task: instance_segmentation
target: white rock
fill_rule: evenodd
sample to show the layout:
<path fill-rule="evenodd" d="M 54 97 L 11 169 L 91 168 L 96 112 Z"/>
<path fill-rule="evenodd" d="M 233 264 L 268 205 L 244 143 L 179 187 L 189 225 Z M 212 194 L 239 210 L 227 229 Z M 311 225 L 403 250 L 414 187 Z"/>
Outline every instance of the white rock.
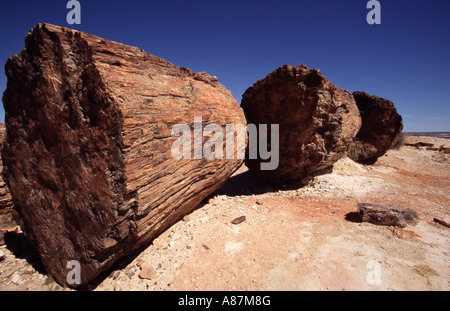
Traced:
<path fill-rule="evenodd" d="M 225 253 L 227 253 L 229 255 L 233 255 L 241 251 L 244 247 L 244 243 L 240 242 L 227 242 L 225 246 Z"/>
<path fill-rule="evenodd" d="M 172 241 L 168 243 L 168 245 L 171 249 L 172 248 L 175 246 L 176 242 L 177 241 Z"/>
<path fill-rule="evenodd" d="M 0 251 L 0 260 L 3 260 L 5 258 L 5 254 L 1 249 Z"/>
<path fill-rule="evenodd" d="M 14 273 L 14 274 L 11 279 L 12 282 L 17 285 L 21 285 L 23 281 L 17 273 Z"/>

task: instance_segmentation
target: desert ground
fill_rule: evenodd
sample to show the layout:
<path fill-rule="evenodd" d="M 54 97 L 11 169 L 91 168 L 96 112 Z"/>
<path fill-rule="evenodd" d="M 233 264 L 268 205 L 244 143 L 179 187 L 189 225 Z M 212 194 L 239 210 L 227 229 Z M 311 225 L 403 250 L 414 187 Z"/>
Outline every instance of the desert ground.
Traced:
<path fill-rule="evenodd" d="M 390 151 L 373 165 L 365 166 L 344 157 L 331 168 L 295 184 L 275 186 L 266 183 L 250 173 L 244 166 L 220 189 L 203 202 L 197 209 L 166 231 L 144 250 L 120 263 L 93 288 L 98 291 L 128 291 L 132 290 L 155 291 L 213 290 L 228 291 L 268 290 L 295 291 L 322 290 L 339 291 L 343 290 L 372 291 L 384 290 L 395 291 L 405 290 L 448 291 L 450 287 L 450 228 L 433 220 L 450 223 L 450 155 L 437 150 L 403 145 Z M 44 270 L 38 256 L 9 215 L 2 215 L 0 219 L 0 229 L 6 232 L 0 249 L 0 290 L 7 291 L 37 290 L 41 291 L 66 290 L 56 283 Z M 381 226 L 360 222 L 356 207 L 359 202 L 387 203 L 411 208 L 418 213 L 420 220 L 417 225 L 404 228 Z M 418 136 L 408 136 L 405 141 L 410 144 L 418 142 L 432 143 L 437 149 L 442 145 L 450 145 L 450 139 Z M 243 216 L 241 223 L 233 224 L 234 220 Z"/>

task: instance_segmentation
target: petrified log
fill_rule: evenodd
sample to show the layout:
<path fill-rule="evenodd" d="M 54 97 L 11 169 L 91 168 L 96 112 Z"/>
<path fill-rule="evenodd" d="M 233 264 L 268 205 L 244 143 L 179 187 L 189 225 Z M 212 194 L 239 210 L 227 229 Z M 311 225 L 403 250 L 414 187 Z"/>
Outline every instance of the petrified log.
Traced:
<path fill-rule="evenodd" d="M 0 178 L 0 214 L 4 214 L 10 212 L 13 206 L 12 198 L 8 188 L 1 175 Z M 5 139 L 6 135 L 6 131 L 5 124 L 0 124 L 0 153 L 3 146 L 3 142 Z M 3 163 L 1 159 L 1 154 L 0 156 L 0 173 L 3 169 Z"/>
<path fill-rule="evenodd" d="M 362 118 L 362 126 L 355 139 L 351 145 L 348 153 L 349 157 L 355 161 L 363 163 L 374 163 L 377 159 L 395 146 L 403 130 L 403 125 L 402 118 L 398 113 L 394 105 L 391 101 L 376 96 L 372 96 L 364 92 L 353 92 L 354 96 Z"/>
<path fill-rule="evenodd" d="M 396 226 L 404 228 L 408 225 L 414 225 L 418 223 L 419 219 L 417 213 L 413 210 L 409 208 L 387 204 L 379 203 L 358 203 L 357 206 L 360 217 L 363 222 L 367 222 L 378 225 L 391 226 Z"/>
<path fill-rule="evenodd" d="M 39 24 L 26 36 L 26 49 L 8 60 L 6 67 L 8 83 L 4 98 L 8 136 L 3 149 L 4 177 L 10 188 L 16 209 L 26 235 L 36 246 L 45 267 L 59 283 L 66 284 L 68 272 L 76 272 L 68 262 L 76 261 L 80 262 L 81 282 L 67 285 L 74 287 L 87 285 L 120 258 L 144 246 L 164 230 L 195 208 L 204 198 L 222 185 L 244 161 L 239 159 L 215 160 L 176 160 L 172 155 L 171 149 L 179 137 L 172 137 L 172 127 L 177 124 L 185 124 L 192 128 L 195 117 L 201 117 L 204 123 L 213 123 L 225 128 L 225 124 L 246 124 L 245 117 L 237 102 L 226 88 L 217 82 L 217 78 L 204 73 L 197 74 L 186 68 L 181 68 L 137 48 L 106 40 L 86 33 L 46 24 Z"/>
<path fill-rule="evenodd" d="M 259 125 L 264 124 L 279 124 L 279 167 L 273 171 L 260 169 L 260 163 L 265 161 L 260 157 L 254 160 L 247 156 L 245 162 L 249 169 L 272 181 L 281 182 L 303 178 L 315 172 L 329 167 L 346 154 L 349 145 L 356 135 L 361 125 L 359 112 L 352 94 L 335 86 L 317 69 L 310 70 L 306 65 L 294 66 L 285 65 L 257 82 L 244 93 L 241 106 L 244 110 L 248 123 Z M 273 142 L 268 143 L 273 146 Z"/>

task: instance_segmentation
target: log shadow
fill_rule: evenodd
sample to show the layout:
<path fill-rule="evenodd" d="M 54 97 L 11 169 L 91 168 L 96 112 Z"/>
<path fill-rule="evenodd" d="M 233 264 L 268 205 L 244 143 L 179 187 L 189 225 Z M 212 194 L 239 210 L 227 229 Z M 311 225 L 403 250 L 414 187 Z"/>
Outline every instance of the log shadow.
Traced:
<path fill-rule="evenodd" d="M 122 271 L 132 264 L 134 260 L 153 244 L 153 241 L 166 232 L 166 231 L 171 229 L 177 222 L 182 221 L 182 217 L 178 219 L 175 219 L 167 225 L 167 228 L 163 229 L 159 233 L 155 234 L 155 237 L 145 243 L 141 246 L 135 250 L 117 259 L 112 265 L 101 272 L 91 281 L 86 285 L 76 288 L 77 291 L 93 291 L 105 281 L 106 279 L 111 278 L 116 279 L 115 275 L 117 271 Z M 186 215 L 188 215 L 199 209 L 203 208 L 207 203 L 210 196 L 208 196 L 199 203 L 197 207 L 196 207 Z"/>
<path fill-rule="evenodd" d="M 358 212 L 350 212 L 345 215 L 345 220 L 350 221 L 348 222 L 358 223 L 362 223 L 362 221 L 361 217 Z"/>
<path fill-rule="evenodd" d="M 24 259 L 39 273 L 43 275 L 49 275 L 45 268 L 40 258 L 39 254 L 33 245 L 23 233 L 7 232 L 4 237 L 5 244 L 7 249 L 11 251 L 16 258 L 20 259 Z"/>
<path fill-rule="evenodd" d="M 296 180 L 280 183 L 265 179 L 248 170 L 245 172 L 235 175 L 230 178 L 217 190 L 212 195 L 224 195 L 232 197 L 234 196 L 251 195 L 259 195 L 271 192 L 297 190 L 306 186 L 307 184 L 303 183 L 302 180 Z M 310 175 L 311 180 L 316 176 L 325 175 L 332 172 L 334 168 L 330 167 Z"/>

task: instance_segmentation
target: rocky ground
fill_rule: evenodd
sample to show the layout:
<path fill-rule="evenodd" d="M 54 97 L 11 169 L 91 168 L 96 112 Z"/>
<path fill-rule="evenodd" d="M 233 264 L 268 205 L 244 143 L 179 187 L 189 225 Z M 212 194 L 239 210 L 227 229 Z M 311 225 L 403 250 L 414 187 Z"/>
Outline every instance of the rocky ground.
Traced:
<path fill-rule="evenodd" d="M 390 151 L 371 166 L 364 166 L 344 157 L 332 169 L 293 185 L 270 186 L 255 177 L 243 167 L 216 193 L 197 209 L 164 233 L 147 248 L 112 271 L 94 290 L 116 290 L 360 290 L 450 290 L 450 228 L 435 222 L 435 218 L 450 224 L 450 154 L 423 147 L 404 146 Z M 37 256 L 8 214 L 0 217 L 0 228 L 4 234 L 3 242 L 0 238 L 0 267 L 0 290 L 64 290 L 45 272 Z M 387 203 L 413 208 L 421 219 L 417 225 L 404 228 L 386 227 L 360 222 L 356 212 L 357 202 L 372 202 Z M 417 136 L 405 138 L 407 143 L 426 142 L 437 146 L 450 145 L 450 139 Z"/>

